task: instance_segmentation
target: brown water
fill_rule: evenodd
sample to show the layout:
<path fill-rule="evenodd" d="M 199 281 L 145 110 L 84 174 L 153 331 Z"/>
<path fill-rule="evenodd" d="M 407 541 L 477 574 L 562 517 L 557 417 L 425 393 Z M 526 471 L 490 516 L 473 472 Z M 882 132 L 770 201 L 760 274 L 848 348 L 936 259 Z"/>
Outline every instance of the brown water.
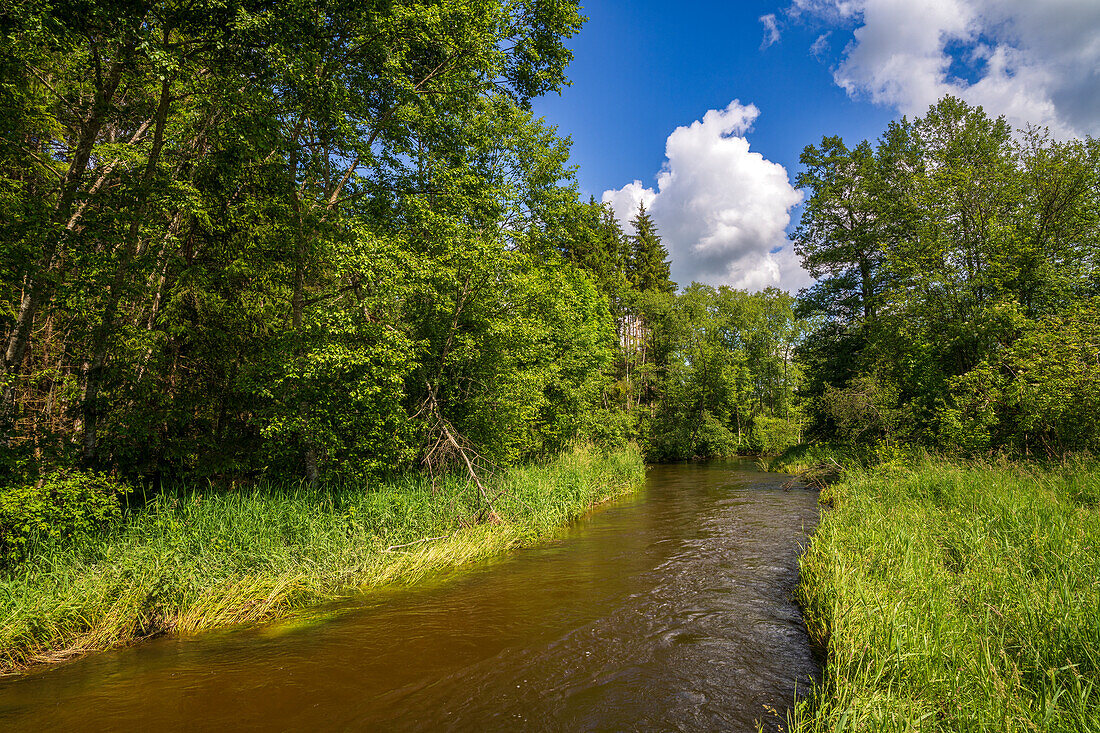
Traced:
<path fill-rule="evenodd" d="M 777 721 L 765 705 L 782 712 L 818 673 L 798 609 L 792 602 L 799 548 L 818 520 L 815 492 L 780 488 L 786 477 L 758 472 L 749 462 L 653 467 L 642 493 L 596 512 L 567 530 L 561 541 L 434 578 L 413 588 L 393 589 L 313 615 L 312 621 L 217 633 L 184 640 L 162 640 L 130 649 L 100 654 L 28 677 L 0 682 L 0 730 L 61 731 L 149 730 L 441 730 L 486 731 L 755 730 L 754 720 L 773 730 Z"/>

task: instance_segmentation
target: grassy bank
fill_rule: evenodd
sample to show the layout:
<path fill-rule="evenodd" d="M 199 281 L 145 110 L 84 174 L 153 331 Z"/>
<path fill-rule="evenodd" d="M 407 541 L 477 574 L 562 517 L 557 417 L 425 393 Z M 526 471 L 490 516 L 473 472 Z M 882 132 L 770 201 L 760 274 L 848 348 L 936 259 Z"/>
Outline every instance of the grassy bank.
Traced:
<path fill-rule="evenodd" d="M 61 660 L 161 633 L 189 633 L 224 625 L 270 620 L 295 610 L 389 582 L 413 582 L 430 570 L 453 566 L 544 539 L 595 504 L 636 488 L 645 472 L 636 451 L 604 457 L 579 451 L 547 465 L 516 468 L 497 478 L 492 522 L 475 523 L 479 512 L 477 493 L 458 479 L 434 487 L 424 476 L 411 476 L 367 488 L 320 489 L 271 485 L 220 494 L 191 489 L 163 494 L 102 537 L 82 545 L 40 548 L 28 561 L 0 578 L 0 672 L 12 674 L 30 665 Z"/>
<path fill-rule="evenodd" d="M 906 467 L 891 462 L 872 470 L 852 471 L 823 492 L 823 504 L 830 504 L 803 560 L 800 598 L 811 635 L 828 649 L 822 689 L 796 712 L 792 731 L 1100 731 L 1100 465 L 1086 462 L 1044 469 L 1014 465 L 956 465 L 926 458 Z"/>

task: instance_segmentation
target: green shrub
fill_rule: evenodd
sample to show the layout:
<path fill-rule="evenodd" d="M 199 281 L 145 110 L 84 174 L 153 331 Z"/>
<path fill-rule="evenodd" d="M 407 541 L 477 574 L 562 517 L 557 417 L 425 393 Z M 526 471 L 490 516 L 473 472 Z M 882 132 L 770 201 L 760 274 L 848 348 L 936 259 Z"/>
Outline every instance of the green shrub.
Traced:
<path fill-rule="evenodd" d="M 841 390 L 828 385 L 819 399 L 818 410 L 834 424 L 836 436 L 843 442 L 853 445 L 862 445 L 893 441 L 898 437 L 902 427 L 902 411 L 895 407 L 899 401 L 896 386 L 872 374 L 864 374 L 853 379 Z"/>
<path fill-rule="evenodd" d="M 760 453 L 772 455 L 778 454 L 799 443 L 801 431 L 799 421 L 761 414 L 754 418 L 750 439 L 751 448 Z"/>
<path fill-rule="evenodd" d="M 737 439 L 731 432 L 719 419 L 704 411 L 703 418 L 695 436 L 695 443 L 691 447 L 695 456 L 701 458 L 715 458 L 736 455 Z"/>
<path fill-rule="evenodd" d="M 105 525 L 118 520 L 121 516 L 121 498 L 131 489 L 102 473 L 67 471 L 59 471 L 48 475 L 36 483 L 16 486 L 0 490 L 0 564 L 16 562 L 25 557 L 37 542 L 74 542 L 87 538 Z"/>

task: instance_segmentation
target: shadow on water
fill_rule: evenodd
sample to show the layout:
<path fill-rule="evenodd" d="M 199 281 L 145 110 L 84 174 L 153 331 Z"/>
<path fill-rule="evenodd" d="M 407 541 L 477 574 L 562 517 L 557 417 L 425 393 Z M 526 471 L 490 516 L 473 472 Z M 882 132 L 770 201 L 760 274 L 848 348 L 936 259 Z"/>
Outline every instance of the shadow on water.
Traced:
<path fill-rule="evenodd" d="M 816 492 L 782 489 L 786 476 L 762 473 L 746 461 L 652 467 L 644 491 L 576 523 L 554 544 L 523 551 L 412 587 L 390 589 L 280 625 L 159 642 L 95 656 L 26 678 L 0 682 L 0 728 L 15 730 L 587 730 L 754 730 L 757 719 L 773 730 L 777 721 L 765 706 L 783 711 L 819 674 L 792 591 L 797 583 L 797 555 L 818 520 Z"/>

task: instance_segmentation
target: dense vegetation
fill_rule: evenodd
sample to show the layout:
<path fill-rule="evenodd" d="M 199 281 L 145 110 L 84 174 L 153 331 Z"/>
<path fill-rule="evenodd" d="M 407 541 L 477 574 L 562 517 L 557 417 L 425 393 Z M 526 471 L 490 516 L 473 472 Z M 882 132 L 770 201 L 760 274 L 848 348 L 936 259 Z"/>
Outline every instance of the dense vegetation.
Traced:
<path fill-rule="evenodd" d="M 805 149 L 798 183 L 809 194 L 802 219 L 792 237 L 805 265 L 820 280 L 799 299 L 803 314 L 818 324 L 799 352 L 806 374 L 805 392 L 817 435 L 854 444 L 905 443 L 967 454 L 1001 451 L 1016 455 L 1059 456 L 1068 452 L 1100 449 L 1096 415 L 1100 400 L 1100 140 L 1057 141 L 1041 130 L 1017 131 L 956 99 L 945 98 L 920 119 L 892 123 L 875 147 L 865 141 L 849 149 L 837 136 Z"/>
<path fill-rule="evenodd" d="M 798 336 L 790 297 L 775 291 L 755 296 L 694 286 L 678 299 L 658 231 L 643 207 L 626 235 L 607 207 L 579 200 L 568 162 L 568 144 L 528 110 L 531 98 L 560 89 L 570 55 L 563 43 L 582 23 L 575 1 L 256 3 L 246 0 L 57 2 L 24 3 L 3 14 L 0 161 L 0 333 L 4 337 L 0 382 L 0 555 L 18 560 L 33 541 L 80 536 L 118 519 L 119 498 L 139 484 L 148 492 L 179 480 L 209 481 L 225 490 L 263 480 L 360 483 L 410 470 L 460 470 L 475 478 L 497 466 L 550 458 L 580 443 L 616 448 L 637 440 L 652 458 L 686 458 L 777 446 L 798 436 L 790 355 Z M 638 323 L 646 337 L 622 350 L 615 335 L 628 323 Z"/>
<path fill-rule="evenodd" d="M 577 207 L 564 143 L 527 109 L 531 97 L 561 88 L 569 55 L 562 44 L 581 24 L 575 3 L 499 2 L 469 4 L 406 2 L 71 2 L 25 3 L 4 15 L 0 238 L 4 248 L 0 319 L 5 339 L 1 415 L 7 472 L 31 474 L 48 465 L 109 469 L 131 477 L 298 475 L 316 479 L 360 479 L 417 463 L 451 429 L 500 462 L 553 453 L 597 428 L 594 413 L 613 354 L 614 334 L 607 303 L 583 270 L 562 265 L 548 234 Z"/>
<path fill-rule="evenodd" d="M 1096 139 L 1056 141 L 1039 129 L 1017 130 L 949 97 L 917 120 L 892 123 L 877 144 L 849 146 L 834 136 L 805 149 L 799 183 L 810 195 L 793 239 L 804 263 L 819 279 L 798 301 L 813 330 L 797 349 L 805 377 L 800 396 L 817 444 L 798 446 L 773 464 L 833 483 L 821 493 L 827 510 L 803 561 L 799 596 L 811 634 L 827 652 L 824 676 L 816 695 L 796 708 L 789 727 L 804 731 L 1016 730 L 1079 731 L 1100 729 L 1100 623 L 1098 469 L 1090 454 L 1100 449 L 1096 417 L 1100 403 L 1100 146 Z"/>
<path fill-rule="evenodd" d="M 792 731 L 1100 731 L 1100 552 L 1100 473 L 1095 462 L 1073 462 L 1048 470 L 1005 463 L 960 466 L 927 459 L 914 462 L 888 462 L 871 471 L 855 471 L 822 495 L 835 508 L 826 513 L 802 562 L 802 581 L 798 593 L 811 635 L 829 651 L 820 694 L 795 712 Z"/>
<path fill-rule="evenodd" d="M 631 383 L 637 386 L 639 434 L 652 460 L 677 460 L 726 456 L 744 452 L 776 453 L 801 440 L 802 412 L 795 400 L 795 391 L 801 383 L 801 367 L 793 360 L 795 349 L 805 335 L 807 323 L 795 316 L 795 298 L 774 288 L 752 294 L 723 287 L 715 288 L 694 283 L 674 297 L 646 292 L 638 310 L 650 331 L 643 353 L 630 352 L 628 360 L 634 362 Z"/>

